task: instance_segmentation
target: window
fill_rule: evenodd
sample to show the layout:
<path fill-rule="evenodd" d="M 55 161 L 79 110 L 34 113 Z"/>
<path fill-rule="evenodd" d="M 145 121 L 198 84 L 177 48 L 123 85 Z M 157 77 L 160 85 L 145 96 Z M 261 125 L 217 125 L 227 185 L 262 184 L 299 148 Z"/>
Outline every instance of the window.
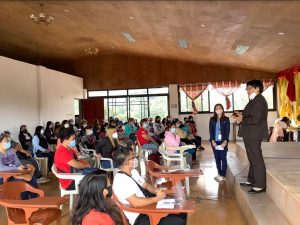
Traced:
<path fill-rule="evenodd" d="M 89 97 L 93 97 L 104 96 L 104 117 L 107 119 L 112 116 L 112 117 L 116 116 L 123 121 L 127 121 L 130 116 L 139 120 L 150 116 L 153 117 L 157 116 L 166 117 L 169 113 L 168 87 L 160 87 L 158 88 L 152 88 L 120 90 L 89 91 Z"/>
<path fill-rule="evenodd" d="M 206 90 L 202 93 L 202 95 L 198 97 L 195 101 L 195 104 L 197 109 L 202 112 L 208 112 L 209 110 L 209 103 L 208 96 L 209 92 L 210 91 Z M 192 111 L 192 102 L 190 98 L 188 98 L 184 91 L 180 91 L 180 112 L 185 113 L 191 113 Z"/>
<path fill-rule="evenodd" d="M 74 99 L 74 115 L 79 115 L 79 99 Z"/>
<path fill-rule="evenodd" d="M 150 117 L 156 118 L 154 117 L 159 116 L 162 118 L 166 117 L 169 113 L 168 112 L 168 96 L 151 96 L 149 97 L 149 101 Z"/>
<path fill-rule="evenodd" d="M 209 91 L 205 90 L 200 97 L 195 100 L 196 107 L 199 112 L 213 112 L 215 104 L 220 103 L 222 104 L 226 112 L 231 112 L 235 110 L 243 110 L 249 101 L 247 91 L 243 88 L 239 88 L 229 97 L 231 104 L 231 108 L 226 111 L 226 101 L 224 96 L 220 94 L 217 90 L 214 89 Z M 179 87 L 179 93 L 180 113 L 192 113 L 192 102 Z M 262 94 L 265 98 L 268 104 L 268 110 L 275 110 L 276 105 L 275 104 L 275 90 L 274 86 L 269 86 Z"/>

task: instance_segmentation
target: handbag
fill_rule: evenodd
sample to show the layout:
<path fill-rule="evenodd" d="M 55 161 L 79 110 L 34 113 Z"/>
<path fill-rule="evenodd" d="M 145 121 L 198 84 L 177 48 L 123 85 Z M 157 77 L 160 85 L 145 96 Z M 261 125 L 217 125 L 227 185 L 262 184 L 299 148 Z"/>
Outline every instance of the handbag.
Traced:
<path fill-rule="evenodd" d="M 146 198 L 149 198 L 156 197 L 156 194 L 154 194 L 150 192 L 146 189 L 141 186 L 137 181 L 136 183 L 136 180 L 128 174 L 123 171 L 119 171 L 118 173 L 124 174 L 131 178 L 137 185 Z"/>

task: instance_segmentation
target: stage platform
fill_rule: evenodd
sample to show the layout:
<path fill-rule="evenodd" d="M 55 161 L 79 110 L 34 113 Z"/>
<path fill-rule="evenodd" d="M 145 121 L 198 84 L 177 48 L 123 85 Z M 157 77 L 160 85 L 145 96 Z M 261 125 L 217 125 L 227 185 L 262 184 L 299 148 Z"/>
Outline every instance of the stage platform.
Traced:
<path fill-rule="evenodd" d="M 300 143 L 298 142 L 262 143 L 262 148 L 267 170 L 267 192 L 265 193 L 254 195 L 249 195 L 247 192 L 250 188 L 240 187 L 239 183 L 246 180 L 248 171 L 247 167 L 248 163 L 246 152 L 243 142 L 237 142 L 236 149 L 236 153 L 232 152 L 228 154 L 228 164 L 229 170 L 227 182 L 234 183 L 235 196 L 242 212 L 247 220 L 248 224 L 252 225 L 299 225 L 300 223 Z"/>

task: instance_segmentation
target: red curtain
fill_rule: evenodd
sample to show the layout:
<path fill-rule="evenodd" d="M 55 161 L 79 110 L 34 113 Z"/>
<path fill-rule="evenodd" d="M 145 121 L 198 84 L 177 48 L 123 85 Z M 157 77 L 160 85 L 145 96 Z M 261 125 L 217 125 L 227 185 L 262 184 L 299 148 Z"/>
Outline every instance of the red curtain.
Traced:
<path fill-rule="evenodd" d="M 212 84 L 218 93 L 225 97 L 226 103 L 226 107 L 227 111 L 231 106 L 231 103 L 229 98 L 228 97 L 234 93 L 240 86 L 242 82 L 240 81 L 223 81 L 219 82 L 212 82 Z"/>
<path fill-rule="evenodd" d="M 192 104 L 193 112 L 194 115 L 198 113 L 198 111 L 195 104 L 194 100 L 196 100 L 206 89 L 208 85 L 209 84 L 185 84 L 187 85 L 182 85 L 180 86 L 187 96 L 192 100 Z"/>

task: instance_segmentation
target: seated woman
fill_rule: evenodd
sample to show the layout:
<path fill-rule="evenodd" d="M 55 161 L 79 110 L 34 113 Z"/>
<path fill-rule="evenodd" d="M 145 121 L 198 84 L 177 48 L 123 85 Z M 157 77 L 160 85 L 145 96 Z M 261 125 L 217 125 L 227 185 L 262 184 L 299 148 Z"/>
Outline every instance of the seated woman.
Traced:
<path fill-rule="evenodd" d="M 94 122 L 93 127 L 93 134 L 95 135 L 96 139 L 96 140 L 100 140 L 100 135 L 101 127 L 100 123 L 98 119 L 97 118 Z"/>
<path fill-rule="evenodd" d="M 137 139 L 136 138 L 137 127 L 135 125 L 134 120 L 133 118 L 129 118 L 127 123 L 124 128 L 125 128 L 125 131 L 124 132 L 126 137 L 127 137 L 133 142 L 131 143 L 136 143 Z"/>
<path fill-rule="evenodd" d="M 59 135 L 60 126 L 61 126 L 60 122 L 56 121 L 58 122 L 55 122 L 54 131 L 56 137 L 60 136 Z"/>
<path fill-rule="evenodd" d="M 81 143 L 85 145 L 86 148 L 90 149 L 94 149 L 95 147 L 96 141 L 96 137 L 93 133 L 93 128 L 90 126 L 86 126 L 85 129 L 85 133 L 81 138 Z"/>
<path fill-rule="evenodd" d="M 26 150 L 32 151 L 32 137 L 30 133 L 28 131 L 26 125 L 21 125 L 20 127 L 19 138 L 20 144 L 21 144 L 23 149 Z"/>
<path fill-rule="evenodd" d="M 81 138 L 84 134 L 85 136 L 86 130 L 87 125 L 88 127 L 87 121 L 84 119 L 82 119 L 80 123 L 80 136 Z"/>
<path fill-rule="evenodd" d="M 11 181 L 25 181 L 35 187 L 37 187 L 37 179 L 33 175 L 35 171 L 35 170 L 34 166 L 30 165 L 31 164 L 22 165 L 15 152 L 11 147 L 11 142 L 9 138 L 3 133 L 1 133 L 0 136 L 0 172 L 11 171 L 17 171 L 21 173 L 18 175 L 13 176 L 8 180 Z M 24 193 L 22 196 L 22 199 L 27 199 L 31 196 L 32 197 L 37 195 L 29 195 L 27 194 L 29 193 Z"/>
<path fill-rule="evenodd" d="M 164 134 L 165 128 L 163 124 L 162 125 L 160 116 L 156 116 L 155 119 L 155 123 L 153 127 L 154 129 L 154 136 L 155 134 L 154 138 L 157 140 L 163 139 L 164 138 Z"/>
<path fill-rule="evenodd" d="M 121 213 L 115 205 L 111 198 L 112 194 L 112 188 L 109 180 L 106 173 L 104 170 L 105 173 L 101 174 L 89 174 L 83 178 L 79 185 L 79 190 L 78 199 L 74 209 L 71 217 L 71 221 L 72 225 L 123 225 L 123 219 Z"/>
<path fill-rule="evenodd" d="M 73 168 L 77 169 L 81 169 L 90 167 L 90 165 L 87 161 L 83 160 L 76 160 L 76 157 L 72 149 L 76 146 L 75 135 L 75 131 L 71 128 L 67 128 L 69 129 L 65 129 L 61 130 L 60 136 L 61 144 L 57 149 L 55 153 L 54 160 L 55 165 L 59 173 L 72 173 L 71 169 Z M 62 187 L 63 188 L 67 190 L 74 190 L 75 188 L 75 182 L 74 180 L 64 179 L 59 179 L 59 181 Z"/>
<path fill-rule="evenodd" d="M 117 165 L 120 170 L 116 175 L 114 179 L 113 186 L 113 191 L 115 195 L 122 204 L 129 204 L 134 207 L 141 207 L 146 206 L 157 203 L 159 200 L 164 199 L 166 195 L 164 191 L 160 189 L 156 189 L 148 183 L 141 177 L 136 169 L 137 165 L 137 160 L 135 156 L 130 152 L 126 149 L 120 149 L 116 152 L 115 161 Z M 185 225 L 187 222 L 187 215 L 183 213 L 178 214 L 170 214 L 160 220 L 159 225 Z M 131 225 L 150 225 L 149 217 L 147 215 L 136 213 L 132 213 L 124 211 L 124 213 L 128 220 Z"/>
<path fill-rule="evenodd" d="M 113 156 L 117 147 L 119 144 L 118 139 L 118 135 L 115 128 L 108 128 L 106 133 L 106 137 L 105 137 L 98 142 L 95 147 L 95 149 L 99 159 L 101 159 L 101 157 L 108 158 L 113 158 Z M 110 161 L 101 161 L 101 167 L 104 168 L 110 168 L 111 166 L 109 162 Z"/>
<path fill-rule="evenodd" d="M 279 118 L 275 120 L 274 125 L 273 131 L 270 138 L 270 142 L 284 141 L 288 141 L 288 135 L 286 131 L 290 124 L 290 120 L 286 117 L 282 117 L 284 118 Z"/>
<path fill-rule="evenodd" d="M 142 149 L 147 150 L 148 150 L 152 151 L 152 155 L 154 153 L 157 153 L 159 146 L 156 142 L 149 134 L 148 129 L 147 131 L 148 126 L 147 119 L 142 119 L 140 122 L 140 124 L 141 126 L 137 132 L 137 138 Z"/>
<path fill-rule="evenodd" d="M 45 131 L 44 133 L 48 144 L 51 145 L 55 145 L 57 142 L 57 137 L 54 132 L 53 125 L 54 124 L 50 121 L 48 121 L 46 127 Z"/>
<path fill-rule="evenodd" d="M 122 145 L 128 148 L 131 148 L 133 144 L 133 143 L 125 134 L 125 132 L 123 128 L 123 123 L 122 121 L 118 121 L 116 125 L 116 130 L 118 135 L 118 139 L 121 144 L 122 142 Z"/>
<path fill-rule="evenodd" d="M 172 122 L 171 125 L 172 126 L 167 127 L 166 131 L 165 132 L 165 137 L 164 141 L 166 145 L 166 146 L 173 147 L 178 147 L 186 144 L 182 143 L 181 144 L 180 138 L 176 133 L 176 122 Z M 188 149 L 190 150 L 186 150 L 184 154 L 183 154 L 186 159 L 187 164 L 192 168 L 192 154 L 196 153 L 195 152 L 195 149 Z M 173 153 L 178 153 L 181 151 L 172 150 L 168 150 L 168 152 Z"/>
<path fill-rule="evenodd" d="M 48 159 L 48 170 L 50 171 L 53 163 L 53 159 L 54 153 L 49 150 L 47 141 L 44 135 L 44 127 L 42 126 L 37 126 L 35 130 L 35 132 L 34 136 L 32 140 L 33 150 L 33 154 L 37 157 L 47 157 Z"/>

